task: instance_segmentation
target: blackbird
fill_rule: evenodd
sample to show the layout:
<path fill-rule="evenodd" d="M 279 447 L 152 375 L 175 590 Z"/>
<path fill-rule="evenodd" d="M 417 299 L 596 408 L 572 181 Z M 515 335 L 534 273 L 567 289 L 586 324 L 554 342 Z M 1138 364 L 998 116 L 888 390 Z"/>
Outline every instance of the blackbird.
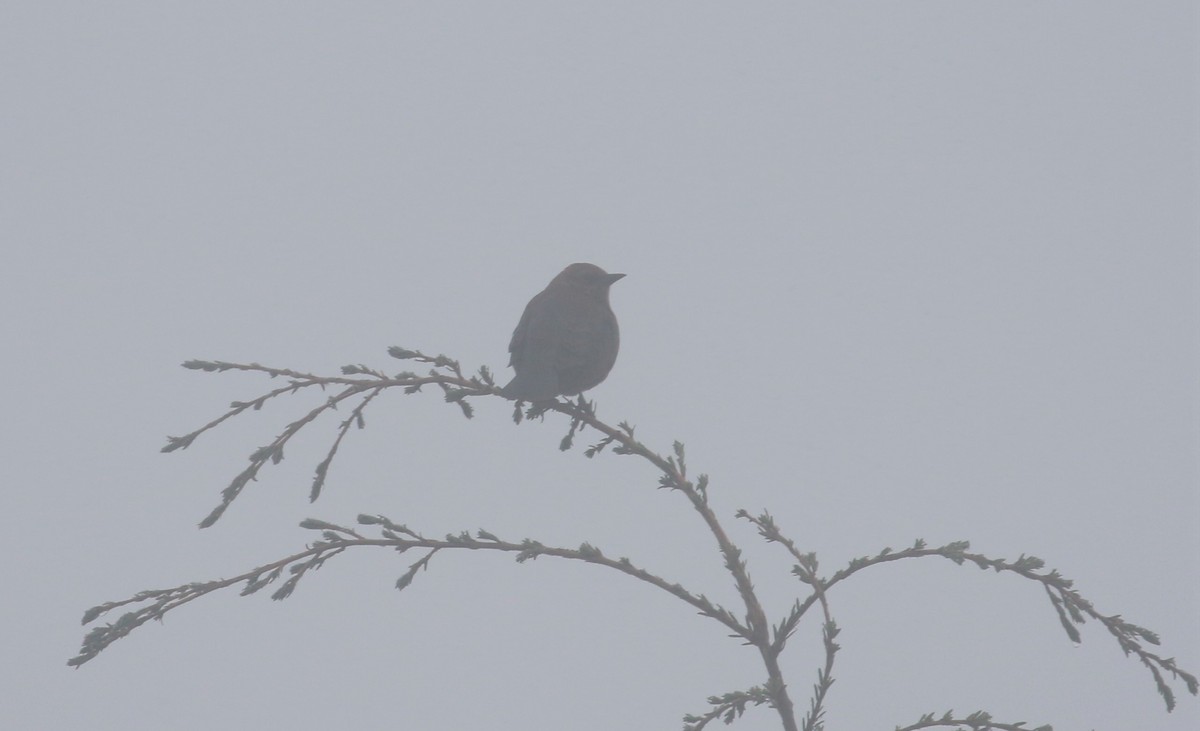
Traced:
<path fill-rule="evenodd" d="M 594 264 L 576 263 L 568 266 L 528 303 L 509 343 L 510 361 L 516 376 L 500 391 L 506 398 L 533 402 L 550 400 L 560 395 L 575 395 L 592 388 L 604 380 L 615 363 L 619 347 L 619 333 L 617 321 L 609 305 L 609 287 L 625 274 L 610 274 Z"/>

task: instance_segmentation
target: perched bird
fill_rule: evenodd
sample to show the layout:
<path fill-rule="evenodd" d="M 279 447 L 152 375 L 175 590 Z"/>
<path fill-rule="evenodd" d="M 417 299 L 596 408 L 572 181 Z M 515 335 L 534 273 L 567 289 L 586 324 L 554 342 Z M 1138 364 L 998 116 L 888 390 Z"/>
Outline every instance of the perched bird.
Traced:
<path fill-rule="evenodd" d="M 609 304 L 609 287 L 625 274 L 610 274 L 590 263 L 576 263 L 568 266 L 528 303 L 509 343 L 510 362 L 516 376 L 500 391 L 507 399 L 535 402 L 552 399 L 559 395 L 575 395 L 592 388 L 604 380 L 615 363 L 619 346 L 618 324 Z"/>

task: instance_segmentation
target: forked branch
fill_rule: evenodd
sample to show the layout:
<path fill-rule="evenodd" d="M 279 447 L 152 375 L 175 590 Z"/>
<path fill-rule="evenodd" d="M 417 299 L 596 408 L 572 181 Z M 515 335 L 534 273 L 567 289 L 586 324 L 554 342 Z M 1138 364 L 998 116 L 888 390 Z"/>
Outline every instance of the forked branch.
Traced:
<path fill-rule="evenodd" d="M 383 516 L 360 515 L 357 522 L 378 534 L 367 536 L 354 529 L 312 518 L 301 525 L 321 535 L 302 550 L 228 578 L 141 592 L 130 598 L 94 606 L 83 615 L 85 625 L 118 608 L 127 610 L 114 622 L 91 629 L 70 665 L 80 666 L 135 629 L 201 597 L 239 584 L 245 596 L 277 583 L 272 599 L 288 598 L 309 571 L 321 568 L 329 559 L 355 548 L 387 548 L 401 553 L 416 549 L 422 553 L 395 582 L 398 589 L 407 588 L 440 551 L 474 550 L 508 553 L 521 563 L 542 556 L 582 561 L 615 570 L 666 592 L 719 623 L 735 637 L 757 649 L 766 669 L 766 681 L 749 689 L 710 697 L 706 713 L 684 717 L 686 730 L 698 731 L 717 718 L 729 724 L 751 707 L 766 705 L 776 710 L 786 731 L 823 729 L 825 706 L 832 683 L 839 631 L 828 597 L 829 589 L 869 567 L 906 559 L 936 556 L 1037 582 L 1044 588 L 1069 638 L 1080 641 L 1078 627 L 1091 617 L 1104 626 L 1123 649 L 1148 668 L 1169 711 L 1176 703 L 1167 678 L 1181 681 L 1193 696 L 1200 690 L 1195 677 L 1145 647 L 1160 644 L 1157 635 L 1116 615 L 1103 615 L 1056 571 L 1045 571 L 1041 559 L 1025 555 L 1011 562 L 970 552 L 965 540 L 930 549 L 921 539 L 908 549 L 859 558 L 827 578 L 821 576 L 815 554 L 801 552 L 766 512 L 754 517 L 743 510 L 736 515 L 752 523 L 764 540 L 782 545 L 795 561 L 793 574 L 811 589 L 807 597 L 798 600 L 778 623 L 771 625 L 755 591 L 745 560 L 710 506 L 707 475 L 689 476 L 683 443 L 676 442 L 668 456 L 654 451 L 636 439 L 634 428 L 625 421 L 613 427 L 598 418 L 593 404 L 580 397 L 577 401 L 551 401 L 513 406 L 516 423 L 557 411 L 570 419 L 559 448 L 568 450 L 586 426 L 602 436 L 583 453 L 591 458 L 610 448 L 614 454 L 641 457 L 658 470 L 658 487 L 683 495 L 711 533 L 744 608 L 743 616 L 621 558 L 613 559 L 586 543 L 574 549 L 548 546 L 531 539 L 509 543 L 484 530 L 428 538 Z M 251 452 L 248 465 L 222 490 L 220 502 L 199 525 L 206 528 L 216 522 L 265 466 L 282 461 L 286 444 L 300 431 L 345 404 L 350 412 L 338 422 L 332 445 L 316 467 L 309 495 L 311 501 L 320 496 L 339 448 L 353 427 L 365 428 L 365 410 L 382 392 L 398 388 L 407 396 L 433 385 L 469 419 L 473 414 L 470 398 L 501 395 L 486 367 L 467 377 L 456 360 L 395 347 L 388 350 L 393 357 L 430 366 L 426 375 L 405 371 L 390 375 L 363 365 L 344 366 L 340 376 L 323 376 L 289 369 L 214 361 L 187 361 L 186 368 L 211 372 L 244 371 L 286 380 L 286 384 L 246 401 L 234 401 L 226 412 L 185 436 L 167 438 L 166 452 L 187 448 L 202 434 L 249 410 L 259 410 L 274 399 L 318 388 L 335 392 L 284 429 L 270 443 Z M 808 610 L 818 603 L 821 608 L 825 658 L 818 670 L 808 709 L 799 725 L 778 658 Z M 1003 724 L 981 711 L 963 717 L 928 715 L 899 731 L 938 728 L 1027 730 L 1023 723 Z"/>

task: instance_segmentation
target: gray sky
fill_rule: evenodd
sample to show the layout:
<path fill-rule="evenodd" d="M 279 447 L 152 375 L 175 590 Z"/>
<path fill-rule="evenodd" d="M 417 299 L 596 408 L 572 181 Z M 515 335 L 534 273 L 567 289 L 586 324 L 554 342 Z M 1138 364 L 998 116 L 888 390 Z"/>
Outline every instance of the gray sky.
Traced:
<path fill-rule="evenodd" d="M 607 421 L 629 420 L 660 451 L 682 439 L 777 621 L 801 590 L 784 555 L 731 514 L 768 508 L 803 550 L 817 551 L 827 572 L 887 546 L 966 539 L 988 556 L 1038 555 L 1069 577 L 1101 609 L 1157 631 L 1185 669 L 1200 671 L 1198 186 L 1197 13 L 1194 2 L 858 3 L 6 3 L 0 13 L 0 226 L 8 414 L 0 447 L 7 474 L 0 727 L 41 729 L 676 728 L 711 696 L 763 681 L 755 655 L 677 600 L 601 568 L 545 559 L 521 567 L 501 555 L 443 555 L 402 594 L 391 586 L 412 559 L 384 552 L 339 556 L 287 600 L 211 596 L 135 633 L 77 672 L 63 665 L 78 648 L 82 610 L 144 590 L 234 574 L 302 547 L 304 516 L 351 523 L 358 512 L 382 513 L 433 536 L 472 528 L 569 547 L 585 541 L 736 607 L 712 541 L 679 496 L 658 490 L 651 467 L 629 458 L 558 452 L 559 419 L 513 427 L 506 403 L 486 399 L 469 422 L 433 394 L 381 397 L 343 447 L 318 504 L 306 503 L 310 474 L 334 435 L 336 419 L 316 423 L 209 531 L 194 528 L 251 452 L 316 403 L 300 395 L 233 422 L 180 454 L 157 454 L 167 434 L 182 434 L 277 382 L 179 369 L 185 358 L 243 360 L 333 374 L 345 362 L 402 370 L 384 351 L 392 344 L 447 354 L 507 377 L 505 345 L 526 301 L 567 263 L 586 260 L 629 275 L 612 290 L 623 346 L 615 371 L 593 394 Z M 1041 589 L 1028 582 L 930 559 L 870 570 L 830 594 L 843 645 L 828 706 L 829 729 L 888 729 L 949 708 L 1066 729 L 1198 728 L 1200 704 L 1177 684 L 1181 707 L 1167 716 L 1148 674 L 1093 622 L 1072 647 Z M 805 621 L 784 660 L 794 699 L 803 707 L 820 662 L 817 621 Z M 777 729 L 775 715 L 758 709 L 738 728 Z"/>

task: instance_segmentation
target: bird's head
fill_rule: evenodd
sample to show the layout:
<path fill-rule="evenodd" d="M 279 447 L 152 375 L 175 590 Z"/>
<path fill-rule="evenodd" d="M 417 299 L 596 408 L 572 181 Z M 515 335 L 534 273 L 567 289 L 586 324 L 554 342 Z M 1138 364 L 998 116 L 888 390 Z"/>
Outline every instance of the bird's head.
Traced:
<path fill-rule="evenodd" d="M 626 275 L 622 273 L 608 273 L 596 265 L 589 263 L 575 263 L 568 266 L 553 279 L 550 287 L 568 287 L 585 291 L 594 292 L 602 296 L 606 296 L 610 286 Z"/>

